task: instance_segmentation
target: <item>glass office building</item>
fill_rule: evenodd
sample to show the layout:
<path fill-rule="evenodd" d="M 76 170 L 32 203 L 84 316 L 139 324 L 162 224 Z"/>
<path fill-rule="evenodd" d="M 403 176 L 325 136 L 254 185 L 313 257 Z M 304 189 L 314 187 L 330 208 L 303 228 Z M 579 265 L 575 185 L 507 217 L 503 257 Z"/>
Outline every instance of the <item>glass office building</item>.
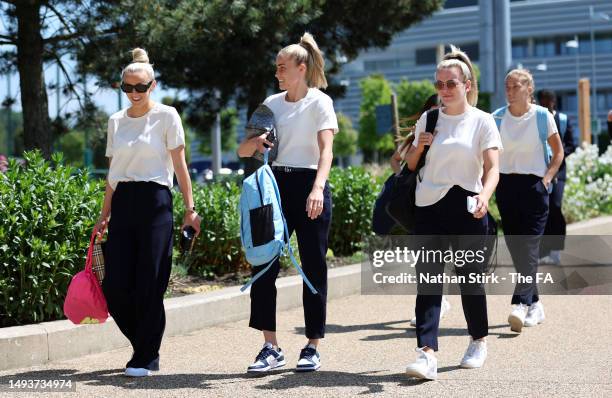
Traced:
<path fill-rule="evenodd" d="M 612 107 L 612 0 L 524 0 L 510 2 L 510 16 L 512 43 L 512 66 L 520 64 L 533 73 L 537 89 L 547 88 L 555 90 L 559 98 L 559 106 L 562 111 L 568 113 L 576 125 L 577 107 L 577 76 L 589 78 L 591 83 L 597 86 L 597 105 L 591 100 L 591 112 L 597 109 L 597 116 L 604 127 L 607 113 Z M 441 48 L 453 43 L 466 51 L 473 61 L 478 65 L 481 21 L 478 0 L 447 0 L 444 9 L 395 36 L 389 46 L 383 49 L 373 48 L 361 53 L 358 58 L 345 65 L 337 78 L 347 88 L 345 97 L 336 101 L 336 110 L 349 115 L 353 121 L 354 125 L 358 126 L 361 97 L 359 83 L 361 79 L 375 73 L 383 74 L 389 81 L 398 82 L 404 78 L 410 80 L 432 79 Z M 594 14 L 590 14 L 589 6 L 593 6 Z M 578 46 L 573 41 L 577 38 Z"/>

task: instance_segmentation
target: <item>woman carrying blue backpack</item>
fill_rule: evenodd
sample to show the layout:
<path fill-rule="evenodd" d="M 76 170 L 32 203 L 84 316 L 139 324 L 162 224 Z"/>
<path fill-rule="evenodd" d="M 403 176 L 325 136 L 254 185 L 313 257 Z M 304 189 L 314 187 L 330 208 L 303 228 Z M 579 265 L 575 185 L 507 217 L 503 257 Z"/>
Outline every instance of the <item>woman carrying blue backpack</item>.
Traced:
<path fill-rule="evenodd" d="M 277 155 L 271 166 L 279 188 L 282 208 L 290 236 L 294 230 L 297 235 L 298 247 L 304 273 L 315 289 L 315 294 L 304 284 L 303 299 L 306 337 L 308 341 L 300 353 L 295 371 L 315 371 L 321 367 L 320 355 L 317 349 L 320 339 L 324 337 L 326 320 L 327 275 L 326 257 L 332 209 L 331 194 L 327 180 L 333 159 L 332 148 L 334 134 L 339 132 L 332 99 L 318 89 L 328 87 L 324 72 L 324 59 L 312 35 L 305 33 L 298 44 L 289 45 L 279 52 L 276 59 L 276 77 L 283 92 L 268 97 L 263 103 L 274 112 L 277 137 Z M 275 282 L 280 269 L 280 263 L 277 259 L 267 271 L 255 280 L 251 287 L 251 314 L 249 326 L 263 332 L 264 345 L 247 371 L 253 373 L 265 372 L 286 364 L 284 354 L 278 345 L 276 331 L 276 291 Z M 238 156 L 250 157 L 257 151 L 262 153 L 272 145 L 265 134 L 244 140 L 238 148 Z M 254 267 L 253 275 L 260 270 Z"/>
<path fill-rule="evenodd" d="M 505 150 L 500 159 L 500 179 L 496 191 L 496 197 L 506 242 L 517 271 L 523 275 L 535 277 L 539 261 L 540 239 L 544 232 L 549 210 L 549 196 L 552 191 L 552 183 L 564 158 L 563 146 L 552 114 L 545 108 L 535 105 L 533 95 L 535 88 L 533 77 L 526 69 L 515 69 L 506 74 L 505 85 L 508 106 L 499 109 L 493 113 L 499 128 Z M 544 310 L 539 298 L 536 283 L 517 283 L 511 303 L 513 307 L 508 319 L 512 330 L 520 333 L 523 326 L 535 326 L 544 321 Z"/>

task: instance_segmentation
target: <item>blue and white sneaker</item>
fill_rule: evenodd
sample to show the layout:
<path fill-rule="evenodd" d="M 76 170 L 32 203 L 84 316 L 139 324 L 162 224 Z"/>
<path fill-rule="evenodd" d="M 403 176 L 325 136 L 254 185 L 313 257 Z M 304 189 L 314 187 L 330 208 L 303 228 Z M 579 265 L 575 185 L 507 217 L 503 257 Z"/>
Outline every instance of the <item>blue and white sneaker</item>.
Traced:
<path fill-rule="evenodd" d="M 254 363 L 249 366 L 247 370 L 248 373 L 252 373 L 265 372 L 285 365 L 286 364 L 284 356 L 282 351 L 279 347 L 277 352 L 273 347 L 271 343 L 266 342 L 263 347 L 259 353 L 256 357 Z"/>
<path fill-rule="evenodd" d="M 299 359 L 296 368 L 296 372 L 306 372 L 315 371 L 319 369 L 321 365 L 320 359 L 320 355 L 317 351 L 315 347 L 309 344 L 301 350 Z"/>

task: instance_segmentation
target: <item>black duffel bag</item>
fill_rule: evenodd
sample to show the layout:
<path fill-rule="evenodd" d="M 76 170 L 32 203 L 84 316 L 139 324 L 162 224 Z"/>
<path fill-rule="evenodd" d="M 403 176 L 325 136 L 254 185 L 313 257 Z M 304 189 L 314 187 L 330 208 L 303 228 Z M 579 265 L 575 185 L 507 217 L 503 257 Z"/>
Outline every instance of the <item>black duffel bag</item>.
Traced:
<path fill-rule="evenodd" d="M 419 172 L 425 162 L 425 158 L 429 147 L 427 146 L 422 154 L 414 171 L 409 170 L 405 164 L 400 173 L 391 175 L 385 182 L 381 191 L 376 200 L 373 212 L 372 227 L 374 232 L 379 235 L 400 234 L 413 234 L 415 223 L 415 194 L 418 177 L 420 180 Z M 427 112 L 426 132 L 434 132 L 439 113 L 439 109 L 434 109 Z"/>

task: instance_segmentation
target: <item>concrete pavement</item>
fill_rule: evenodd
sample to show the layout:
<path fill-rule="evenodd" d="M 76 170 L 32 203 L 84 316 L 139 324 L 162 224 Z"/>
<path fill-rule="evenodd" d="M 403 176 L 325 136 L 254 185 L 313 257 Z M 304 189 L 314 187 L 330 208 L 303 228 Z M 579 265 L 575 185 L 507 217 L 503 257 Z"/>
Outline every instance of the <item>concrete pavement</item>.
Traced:
<path fill-rule="evenodd" d="M 407 321 L 413 314 L 414 296 L 369 296 L 354 295 L 329 301 L 328 307 L 328 332 L 320 348 L 323 366 L 319 372 L 298 375 L 292 370 L 304 342 L 302 308 L 282 311 L 277 316 L 279 340 L 288 362 L 286 367 L 263 376 L 251 377 L 244 372 L 260 348 L 263 339 L 257 331 L 249 329 L 245 320 L 213 326 L 191 334 L 165 338 L 161 352 L 161 371 L 151 378 L 131 379 L 122 376 L 123 367 L 132 352 L 127 348 L 34 367 L 0 372 L 0 396 L 42 396 L 33 392 L 17 394 L 5 391 L 11 380 L 34 379 L 71 379 L 76 387 L 76 392 L 60 394 L 69 397 L 111 396 L 122 397 L 235 397 L 290 396 L 342 397 L 366 394 L 377 396 L 480 396 L 484 397 L 553 396 L 612 396 L 612 296 L 542 296 L 547 318 L 544 323 L 534 328 L 525 328 L 520 336 L 510 331 L 506 321 L 510 308 L 508 296 L 488 296 L 490 333 L 488 340 L 489 356 L 484 368 L 475 370 L 458 369 L 458 364 L 468 343 L 468 339 L 459 296 L 450 296 L 452 308 L 441 324 L 440 350 L 438 354 L 439 380 L 431 382 L 414 381 L 403 374 L 404 366 L 414 359 L 415 333 Z"/>

